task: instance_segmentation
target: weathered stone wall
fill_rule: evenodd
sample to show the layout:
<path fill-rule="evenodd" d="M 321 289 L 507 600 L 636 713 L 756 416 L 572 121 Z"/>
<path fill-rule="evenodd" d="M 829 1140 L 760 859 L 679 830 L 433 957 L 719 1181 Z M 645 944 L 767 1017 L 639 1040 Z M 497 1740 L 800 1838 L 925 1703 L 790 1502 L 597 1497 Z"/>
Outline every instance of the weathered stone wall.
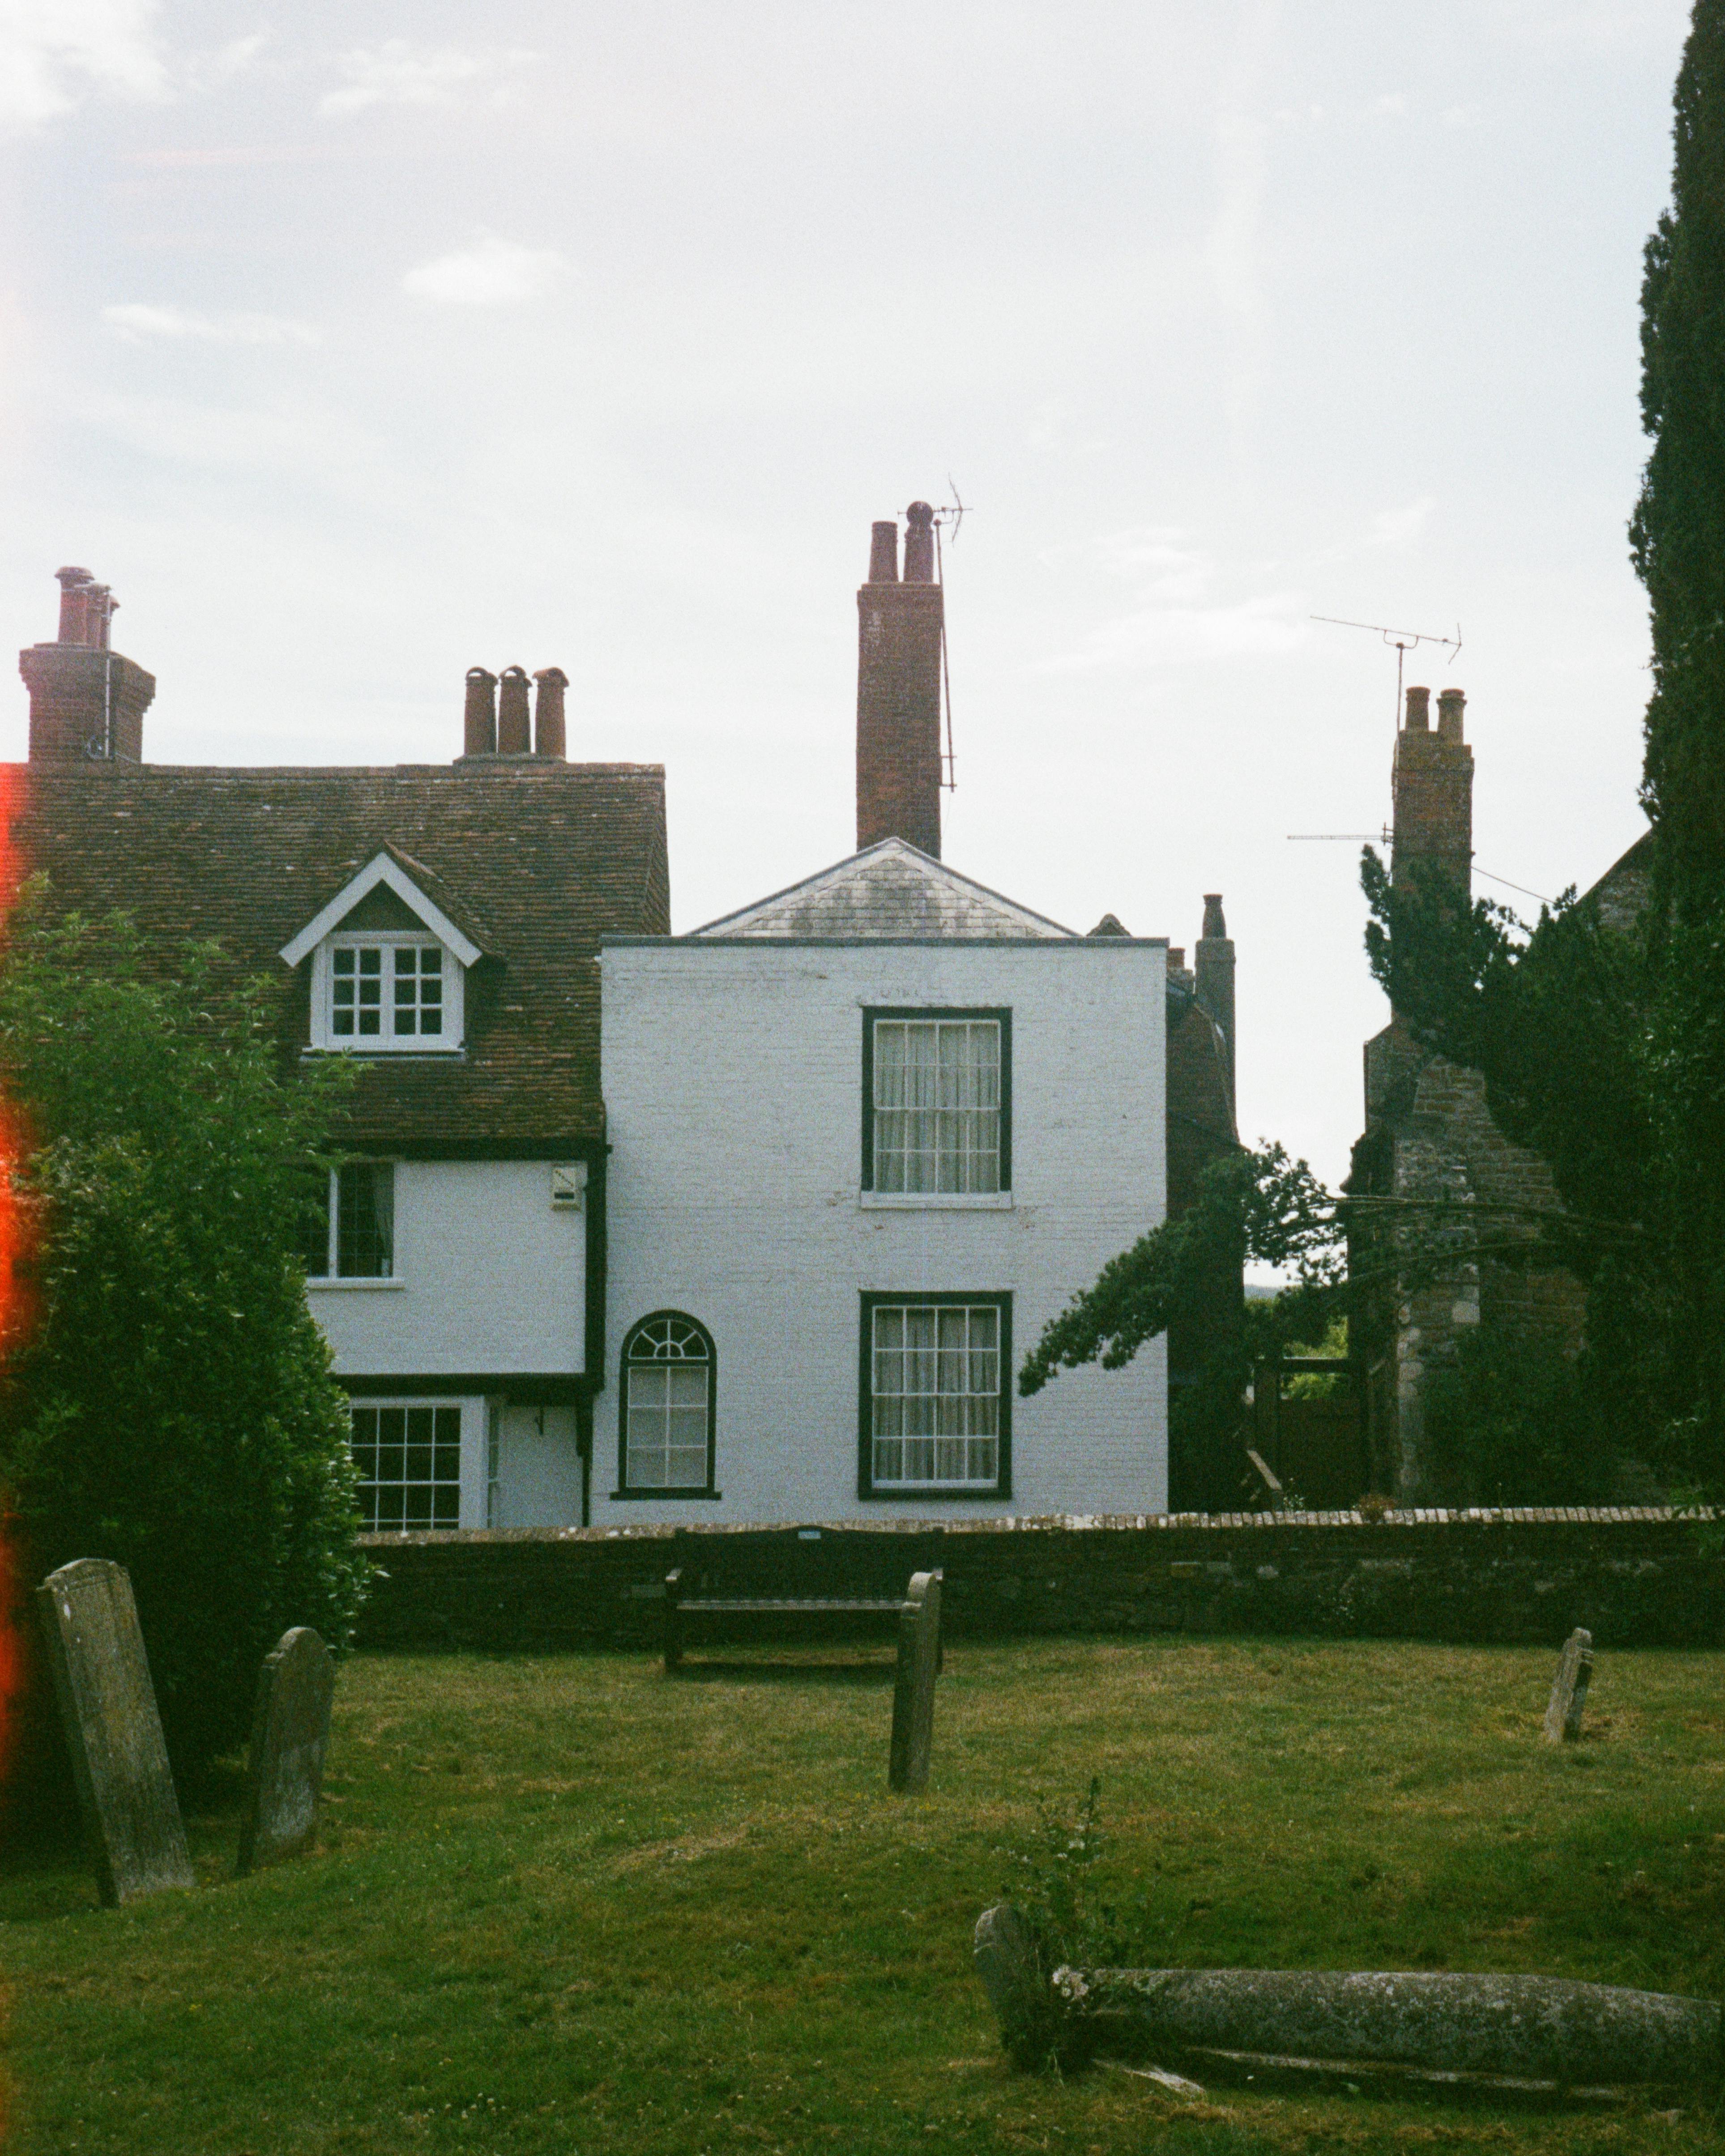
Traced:
<path fill-rule="evenodd" d="M 663 1577 L 675 1564 L 709 1589 L 830 1594 L 901 1592 L 912 1570 L 942 1568 L 946 1624 L 954 1637 L 1074 1632 L 1290 1634 L 1558 1645 L 1577 1625 L 1587 1627 L 1598 1646 L 1725 1645 L 1725 1561 L 1699 1555 L 1693 1526 L 1660 1508 L 1584 1511 L 1415 1512 L 1369 1523 L 1356 1514 L 1183 1516 L 778 1527 L 621 1528 L 367 1537 L 380 1572 L 360 1632 L 365 1646 L 506 1650 L 657 1644 Z"/>

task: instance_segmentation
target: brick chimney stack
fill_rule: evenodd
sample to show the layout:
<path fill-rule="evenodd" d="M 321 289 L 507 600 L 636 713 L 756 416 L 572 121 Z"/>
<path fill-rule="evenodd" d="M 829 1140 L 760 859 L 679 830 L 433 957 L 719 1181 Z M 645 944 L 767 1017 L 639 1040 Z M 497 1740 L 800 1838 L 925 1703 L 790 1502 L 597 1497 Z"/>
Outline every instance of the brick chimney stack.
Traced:
<path fill-rule="evenodd" d="M 1234 942 L 1228 936 L 1221 894 L 1205 894 L 1203 926 L 1194 952 L 1195 993 L 1198 1000 L 1215 1023 L 1224 1039 L 1226 1054 L 1226 1076 L 1231 1111 L 1236 1110 L 1235 1067 L 1235 955 Z"/>
<path fill-rule="evenodd" d="M 1398 882 L 1428 866 L 1450 877 L 1465 898 L 1471 892 L 1472 752 L 1464 739 L 1465 695 L 1458 689 L 1446 689 L 1439 696 L 1439 724 L 1435 734 L 1430 727 L 1430 689 L 1408 687 L 1404 723 L 1397 738 L 1393 774 L 1392 876 Z"/>
<path fill-rule="evenodd" d="M 903 578 L 898 577 L 896 523 L 876 522 L 873 527 L 869 579 L 858 591 L 860 630 L 856 747 L 857 850 L 896 835 L 937 859 L 941 853 L 941 663 L 944 595 L 935 579 L 933 510 L 918 501 L 906 512 Z"/>
<path fill-rule="evenodd" d="M 111 649 L 111 616 L 118 606 L 110 591 L 83 567 L 68 567 L 56 572 L 61 591 L 57 641 L 32 645 L 19 654 L 19 670 L 30 695 L 29 756 L 31 762 L 80 762 L 85 761 L 141 762 L 142 716 L 155 696 L 155 677 Z"/>

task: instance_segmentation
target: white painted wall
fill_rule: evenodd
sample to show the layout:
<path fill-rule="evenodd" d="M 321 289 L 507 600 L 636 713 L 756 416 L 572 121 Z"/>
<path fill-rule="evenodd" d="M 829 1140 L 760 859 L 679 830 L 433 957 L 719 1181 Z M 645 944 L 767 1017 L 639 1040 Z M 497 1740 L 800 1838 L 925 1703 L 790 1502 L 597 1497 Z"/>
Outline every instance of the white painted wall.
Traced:
<path fill-rule="evenodd" d="M 608 946 L 603 952 L 603 1084 L 610 1132 L 608 1368 L 595 1414 L 594 1522 L 807 1520 L 901 1514 L 1010 1516 L 1160 1510 L 1167 1504 L 1164 1343 L 1158 1340 L 1122 1373 L 1068 1372 L 1033 1400 L 1013 1399 L 1013 1497 L 857 1498 L 859 1294 L 861 1290 L 1012 1290 L 1015 1362 L 1101 1265 L 1164 1215 L 1165 947 L 1102 940 L 834 946 L 685 942 Z M 1013 1205 L 1002 1210 L 877 1210 L 859 1202 L 862 1007 L 1007 1006 L 1013 1011 Z M 717 1484 L 723 1501 L 608 1501 L 618 1478 L 618 1352 L 629 1326 L 660 1306 L 682 1309 L 706 1324 L 717 1346 Z"/>
<path fill-rule="evenodd" d="M 310 1306 L 331 1344 L 337 1375 L 578 1373 L 584 1368 L 586 1209 L 552 1208 L 550 1164 L 543 1162 L 401 1162 L 395 1168 L 395 1277 L 387 1283 L 308 1281 Z"/>

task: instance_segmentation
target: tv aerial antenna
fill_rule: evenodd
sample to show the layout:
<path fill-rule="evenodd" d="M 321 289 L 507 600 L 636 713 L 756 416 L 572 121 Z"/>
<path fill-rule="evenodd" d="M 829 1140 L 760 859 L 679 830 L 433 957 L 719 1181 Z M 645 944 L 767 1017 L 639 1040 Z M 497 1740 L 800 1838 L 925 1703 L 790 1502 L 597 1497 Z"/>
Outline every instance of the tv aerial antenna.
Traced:
<path fill-rule="evenodd" d="M 952 501 L 935 511 L 933 521 L 937 552 L 937 583 L 943 591 L 943 530 L 949 530 L 955 545 L 970 506 L 964 504 L 950 473 L 947 480 Z M 941 659 L 945 716 L 946 746 L 941 758 L 946 771 L 942 783 L 945 790 L 956 791 L 956 768 L 953 743 L 949 656 L 942 597 L 941 642 Z"/>
<path fill-rule="evenodd" d="M 1384 644 L 1394 649 L 1397 654 L 1397 681 L 1394 713 L 1396 722 L 1399 726 L 1403 705 L 1403 680 L 1406 653 L 1425 644 L 1445 648 L 1453 660 L 1462 647 L 1462 634 L 1459 621 L 1453 636 L 1396 629 L 1380 624 L 1367 624 L 1342 618 L 1312 616 L 1310 619 L 1329 625 L 1348 626 L 1377 634 Z"/>
<path fill-rule="evenodd" d="M 1444 648 L 1452 660 L 1462 647 L 1462 633 L 1459 621 L 1453 636 L 1399 629 L 1336 617 L 1310 616 L 1310 619 L 1329 625 L 1348 626 L 1376 634 L 1385 645 L 1395 649 L 1397 655 L 1397 676 L 1394 720 L 1399 729 L 1403 709 L 1405 654 L 1424 644 Z M 1377 832 L 1286 834 L 1290 841 L 1315 842 L 1324 841 L 1360 842 L 1389 845 L 1393 836 L 1387 823 Z"/>

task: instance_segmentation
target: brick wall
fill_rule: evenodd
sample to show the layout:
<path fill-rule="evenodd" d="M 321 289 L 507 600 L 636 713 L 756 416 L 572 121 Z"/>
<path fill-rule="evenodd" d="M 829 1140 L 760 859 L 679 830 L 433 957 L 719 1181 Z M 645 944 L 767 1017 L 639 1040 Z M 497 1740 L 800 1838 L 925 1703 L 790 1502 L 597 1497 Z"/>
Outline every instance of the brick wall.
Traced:
<path fill-rule="evenodd" d="M 1153 1517 L 1091 1520 L 844 1524 L 809 1527 L 622 1528 L 366 1537 L 380 1571 L 360 1631 L 366 1647 L 510 1650 L 607 1646 L 649 1650 L 657 1642 L 663 1577 L 675 1565 L 712 1590 L 894 1594 L 916 1569 L 941 1567 L 950 1630 L 956 1639 L 1033 1634 L 1171 1632 L 1400 1637 L 1458 1643 L 1558 1645 L 1577 1624 L 1588 1626 L 1599 1647 L 1725 1645 L 1725 1561 L 1698 1555 L 1693 1527 L 1661 1508 L 1409 1513 L 1368 1524 L 1357 1513 Z"/>

